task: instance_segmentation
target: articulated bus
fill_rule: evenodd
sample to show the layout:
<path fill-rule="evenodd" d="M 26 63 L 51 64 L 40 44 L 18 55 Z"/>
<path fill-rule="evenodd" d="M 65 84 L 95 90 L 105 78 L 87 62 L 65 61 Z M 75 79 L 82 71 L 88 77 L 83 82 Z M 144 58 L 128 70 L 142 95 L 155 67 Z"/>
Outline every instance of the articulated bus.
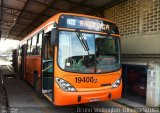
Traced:
<path fill-rule="evenodd" d="M 67 13 L 59 13 L 49 19 L 37 28 L 22 40 L 19 47 L 20 54 L 19 59 L 20 64 L 19 69 L 21 73 L 21 77 L 34 87 L 36 91 L 43 95 L 50 101 L 54 104 L 60 106 L 76 104 L 88 103 L 92 102 L 110 100 L 117 99 L 121 97 L 122 89 L 121 67 L 120 52 L 120 37 L 119 33 L 118 28 L 115 23 L 109 20 L 97 17 L 79 14 Z"/>

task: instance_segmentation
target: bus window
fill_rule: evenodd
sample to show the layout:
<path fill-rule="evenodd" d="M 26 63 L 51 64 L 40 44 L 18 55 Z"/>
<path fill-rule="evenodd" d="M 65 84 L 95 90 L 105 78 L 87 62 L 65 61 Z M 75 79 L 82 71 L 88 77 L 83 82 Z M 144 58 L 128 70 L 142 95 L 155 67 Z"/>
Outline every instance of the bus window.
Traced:
<path fill-rule="evenodd" d="M 27 55 L 31 54 L 30 53 L 31 40 L 30 38 L 27 42 Z"/>
<path fill-rule="evenodd" d="M 45 50 L 44 58 L 47 59 L 52 59 L 53 57 L 53 46 L 51 45 L 50 36 L 48 33 L 46 37 L 45 35 L 45 42 L 44 46 Z"/>
<path fill-rule="evenodd" d="M 35 35 L 32 39 L 31 52 L 32 55 L 35 55 L 36 53 L 36 47 L 37 39 L 37 35 Z"/>
<path fill-rule="evenodd" d="M 43 33 L 40 33 L 38 38 L 37 45 L 37 54 L 40 55 L 41 54 L 42 46 L 42 39 Z"/>
<path fill-rule="evenodd" d="M 97 65 L 97 69 L 101 71 L 102 72 L 109 72 L 118 70 L 120 67 L 120 56 L 119 43 L 119 39 L 115 37 L 109 37 L 111 38 L 101 35 L 95 35 L 96 41 L 96 51 L 97 63 L 98 61 Z"/>
<path fill-rule="evenodd" d="M 82 34 L 87 42 L 88 43 L 89 51 L 89 56 L 87 52 L 88 51 L 85 51 L 78 38 L 75 32 L 61 31 L 60 30 L 59 41 L 59 53 L 58 62 L 60 67 L 64 70 L 73 72 L 84 73 L 93 73 L 95 68 L 95 43 L 94 34 L 86 33 L 82 33 Z"/>

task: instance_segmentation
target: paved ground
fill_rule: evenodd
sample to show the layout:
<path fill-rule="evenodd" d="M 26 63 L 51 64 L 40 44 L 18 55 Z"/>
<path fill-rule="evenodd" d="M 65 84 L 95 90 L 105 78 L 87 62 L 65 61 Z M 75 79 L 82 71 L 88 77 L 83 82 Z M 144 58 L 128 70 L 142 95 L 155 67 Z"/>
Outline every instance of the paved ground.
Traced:
<path fill-rule="evenodd" d="M 64 113 L 64 111 L 69 112 L 67 113 L 71 112 L 68 110 L 72 110 L 72 107 L 69 108 L 71 109 L 65 109 L 65 106 L 63 109 L 59 109 L 59 108 L 52 105 L 48 100 L 43 97 L 42 98 L 38 97 L 32 87 L 29 86 L 26 82 L 21 80 L 18 77 L 14 78 L 6 78 L 6 90 L 8 95 L 8 99 L 9 105 L 10 107 L 14 107 L 19 109 L 20 113 L 31 113 L 32 110 L 32 113 L 53 113 L 53 111 L 57 113 Z"/>

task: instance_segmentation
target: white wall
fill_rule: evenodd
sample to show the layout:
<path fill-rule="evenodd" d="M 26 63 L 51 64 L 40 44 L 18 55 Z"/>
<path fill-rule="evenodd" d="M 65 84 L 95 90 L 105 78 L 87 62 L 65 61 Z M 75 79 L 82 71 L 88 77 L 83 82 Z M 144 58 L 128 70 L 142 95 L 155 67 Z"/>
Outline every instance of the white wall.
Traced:
<path fill-rule="evenodd" d="M 122 54 L 160 54 L 160 33 L 158 34 L 142 35 L 135 36 L 131 35 L 133 36 L 127 36 L 126 38 L 126 35 L 124 39 L 124 37 L 121 37 Z"/>

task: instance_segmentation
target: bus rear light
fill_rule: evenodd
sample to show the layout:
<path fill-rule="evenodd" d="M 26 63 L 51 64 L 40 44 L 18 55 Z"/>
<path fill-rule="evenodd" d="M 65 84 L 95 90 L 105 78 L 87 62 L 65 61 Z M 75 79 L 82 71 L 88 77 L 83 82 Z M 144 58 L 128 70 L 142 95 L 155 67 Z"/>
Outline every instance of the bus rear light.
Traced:
<path fill-rule="evenodd" d="M 120 86 L 121 82 L 121 78 L 119 78 L 119 79 L 115 81 L 112 85 L 112 88 L 116 88 Z"/>
<path fill-rule="evenodd" d="M 55 78 L 55 79 L 57 83 L 60 87 L 61 88 L 65 91 L 68 92 L 75 92 L 76 90 L 73 86 L 66 81 L 60 78 Z"/>

